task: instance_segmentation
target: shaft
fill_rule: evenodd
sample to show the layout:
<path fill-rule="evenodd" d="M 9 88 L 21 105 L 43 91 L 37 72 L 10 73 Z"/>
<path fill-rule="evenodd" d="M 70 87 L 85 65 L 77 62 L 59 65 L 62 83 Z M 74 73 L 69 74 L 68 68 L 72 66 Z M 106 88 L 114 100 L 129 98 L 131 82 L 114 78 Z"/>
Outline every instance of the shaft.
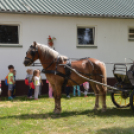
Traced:
<path fill-rule="evenodd" d="M 76 74 L 80 77 L 90 82 L 92 82 L 106 87 L 109 89 L 115 90 L 119 91 L 119 89 L 115 87 L 102 83 L 99 82 L 95 80 L 85 77 L 79 73 L 74 69 L 67 65 L 63 64 L 58 64 L 61 66 L 65 66 Z"/>

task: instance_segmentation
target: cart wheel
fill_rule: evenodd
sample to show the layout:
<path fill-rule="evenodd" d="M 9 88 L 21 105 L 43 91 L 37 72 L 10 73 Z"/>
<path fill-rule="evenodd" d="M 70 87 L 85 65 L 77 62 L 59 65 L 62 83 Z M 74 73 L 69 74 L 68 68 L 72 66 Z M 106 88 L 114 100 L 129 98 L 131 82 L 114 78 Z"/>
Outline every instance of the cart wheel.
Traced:
<path fill-rule="evenodd" d="M 116 91 L 118 92 L 113 92 L 111 95 L 112 100 L 115 106 L 119 108 L 126 108 L 130 106 L 129 93 L 130 92 L 126 92 Z"/>
<path fill-rule="evenodd" d="M 134 90 L 133 90 L 130 97 L 130 105 L 132 110 L 134 111 Z"/>

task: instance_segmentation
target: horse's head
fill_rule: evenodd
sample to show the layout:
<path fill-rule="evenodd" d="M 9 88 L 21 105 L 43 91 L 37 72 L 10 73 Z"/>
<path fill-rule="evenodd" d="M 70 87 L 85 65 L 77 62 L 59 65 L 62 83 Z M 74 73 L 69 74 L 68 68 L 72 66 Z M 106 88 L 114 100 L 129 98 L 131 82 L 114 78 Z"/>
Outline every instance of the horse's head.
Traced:
<path fill-rule="evenodd" d="M 33 46 L 32 44 L 26 53 L 26 56 L 24 62 L 25 67 L 26 66 L 30 66 L 33 62 L 39 58 L 38 50 L 38 46 L 36 42 L 33 42 Z"/>

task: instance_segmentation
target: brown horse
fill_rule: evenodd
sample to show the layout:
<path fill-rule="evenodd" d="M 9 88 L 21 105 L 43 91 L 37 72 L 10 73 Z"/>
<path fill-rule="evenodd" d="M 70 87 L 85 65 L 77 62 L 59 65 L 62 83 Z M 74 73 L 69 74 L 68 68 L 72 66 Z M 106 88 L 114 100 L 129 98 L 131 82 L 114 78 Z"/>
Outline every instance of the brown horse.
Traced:
<path fill-rule="evenodd" d="M 68 58 L 59 54 L 59 53 L 45 45 L 37 44 L 35 41 L 31 46 L 26 53 L 26 56 L 24 61 L 24 65 L 26 66 L 30 66 L 35 60 L 39 59 L 42 65 L 45 70 L 58 70 L 56 71 L 63 73 L 61 74 L 66 74 L 66 72 L 65 67 L 60 65 L 61 64 L 66 64 L 68 60 L 67 61 Z M 86 59 L 82 59 L 76 60 L 71 62 L 71 67 L 79 72 L 84 76 L 105 84 L 107 84 L 106 70 L 105 65 L 104 63 L 96 59 L 90 58 L 84 58 Z M 54 113 L 60 113 L 61 111 L 61 97 L 62 87 L 65 78 L 55 74 L 56 73 L 47 73 L 45 74 L 53 89 L 54 94 L 55 104 Z M 107 87 L 90 82 L 90 85 L 94 91 L 96 96 L 95 105 L 94 109 L 98 109 L 99 107 L 99 97 L 103 98 L 102 99 L 102 111 L 105 111 L 106 109 L 106 101 Z M 71 71 L 68 81 L 67 82 L 67 86 L 71 86 L 76 85 L 75 81 L 76 82 L 79 84 L 81 84 L 85 82 L 86 80 L 80 77 L 75 73 Z"/>

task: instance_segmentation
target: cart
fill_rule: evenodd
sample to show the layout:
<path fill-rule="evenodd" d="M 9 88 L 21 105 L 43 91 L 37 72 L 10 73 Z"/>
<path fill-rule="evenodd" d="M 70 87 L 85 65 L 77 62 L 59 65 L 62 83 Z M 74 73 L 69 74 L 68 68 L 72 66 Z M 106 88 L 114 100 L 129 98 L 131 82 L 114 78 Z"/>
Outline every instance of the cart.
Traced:
<path fill-rule="evenodd" d="M 113 90 L 113 92 L 111 94 L 112 101 L 116 107 L 121 108 L 126 108 L 130 106 L 131 106 L 131 107 L 134 112 L 134 102 L 133 104 L 134 100 L 134 65 L 131 63 L 126 64 L 122 63 L 118 63 L 114 64 L 113 72 L 115 79 L 116 77 L 117 83 L 115 83 L 114 87 L 120 89 L 118 90 Z"/>

